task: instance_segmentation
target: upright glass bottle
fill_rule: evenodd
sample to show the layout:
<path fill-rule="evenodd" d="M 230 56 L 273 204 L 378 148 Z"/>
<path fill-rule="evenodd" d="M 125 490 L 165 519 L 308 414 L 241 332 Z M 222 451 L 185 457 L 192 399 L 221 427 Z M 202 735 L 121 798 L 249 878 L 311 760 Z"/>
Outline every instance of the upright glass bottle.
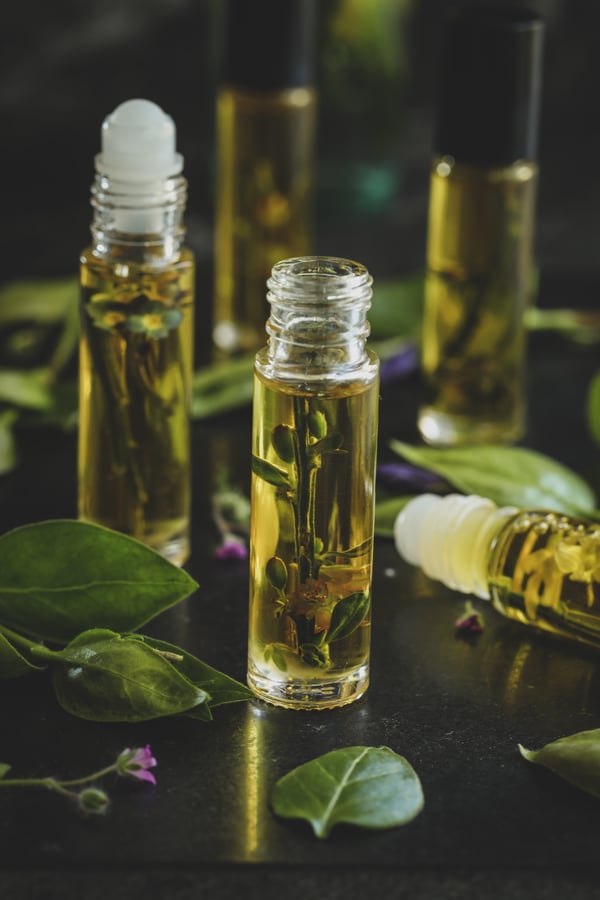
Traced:
<path fill-rule="evenodd" d="M 507 617 L 559 636 L 587 643 L 600 648 L 600 524 L 541 510 L 521 510 L 511 507 L 498 508 L 492 501 L 476 496 L 424 494 L 410 501 L 399 515 L 395 524 L 395 541 L 400 554 L 408 563 L 421 566 L 427 576 L 443 582 L 450 588 L 491 600 L 495 609 Z"/>
<path fill-rule="evenodd" d="M 524 423 L 525 310 L 532 293 L 534 280 L 533 249 L 537 168 L 536 159 L 538 112 L 540 101 L 543 24 L 534 13 L 503 6 L 467 7 L 448 21 L 442 45 L 439 95 L 430 190 L 422 361 L 425 385 L 424 401 L 417 420 L 424 441 L 438 445 L 514 441 L 523 435 Z"/>
<path fill-rule="evenodd" d="M 366 346 L 372 279 L 366 269 L 358 263 L 334 258 L 308 257 L 283 261 L 274 266 L 268 285 L 271 311 L 267 324 L 268 344 L 256 356 L 253 419 L 248 683 L 263 700 L 290 708 L 328 708 L 348 703 L 361 696 L 368 687 L 375 471 L 378 411 L 378 360 Z"/>
<path fill-rule="evenodd" d="M 316 95 L 313 82 L 315 0 L 227 0 L 225 7 L 224 61 L 221 87 L 218 92 L 216 131 L 215 270 L 213 338 L 217 356 L 257 351 L 264 340 L 264 323 L 268 314 L 264 286 L 273 265 L 280 259 L 310 253 L 312 224 L 313 166 L 316 108 Z"/>
<path fill-rule="evenodd" d="M 189 552 L 190 482 L 189 411 L 193 348 L 194 255 L 183 244 L 186 182 L 181 173 L 183 160 L 175 151 L 175 130 L 172 120 L 154 103 L 137 99 L 122 103 L 102 125 L 102 151 L 96 158 L 96 179 L 92 189 L 92 244 L 81 255 L 80 419 L 79 426 L 79 517 L 132 535 L 181 565 Z"/>

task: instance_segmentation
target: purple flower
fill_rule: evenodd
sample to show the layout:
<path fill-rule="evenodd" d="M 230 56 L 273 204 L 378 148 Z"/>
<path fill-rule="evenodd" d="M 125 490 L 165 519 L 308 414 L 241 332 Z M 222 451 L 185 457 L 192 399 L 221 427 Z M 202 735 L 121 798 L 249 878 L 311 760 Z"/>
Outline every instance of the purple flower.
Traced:
<path fill-rule="evenodd" d="M 157 765 L 157 760 L 153 757 L 149 744 L 143 748 L 127 748 L 120 753 L 117 759 L 116 766 L 116 770 L 119 775 L 130 776 L 140 780 L 149 782 L 155 786 L 156 780 L 153 774 L 147 770 Z"/>
<path fill-rule="evenodd" d="M 474 608 L 471 603 L 467 600 L 462 614 L 454 623 L 456 629 L 459 634 L 478 634 L 482 632 L 484 628 L 483 620 L 480 614 Z"/>
<path fill-rule="evenodd" d="M 247 547 L 243 541 L 233 536 L 229 536 L 224 539 L 222 544 L 215 550 L 215 557 L 220 560 L 231 559 L 246 559 L 248 555 Z"/>
<path fill-rule="evenodd" d="M 447 490 L 449 485 L 442 477 L 426 469 L 405 462 L 388 462 L 379 464 L 377 468 L 377 477 L 379 483 L 392 489 L 423 491 L 440 491 Z"/>
<path fill-rule="evenodd" d="M 380 371 L 381 384 L 385 384 L 398 379 L 406 377 L 416 371 L 418 363 L 418 353 L 416 348 L 413 344 L 408 344 L 395 354 L 382 361 Z"/>

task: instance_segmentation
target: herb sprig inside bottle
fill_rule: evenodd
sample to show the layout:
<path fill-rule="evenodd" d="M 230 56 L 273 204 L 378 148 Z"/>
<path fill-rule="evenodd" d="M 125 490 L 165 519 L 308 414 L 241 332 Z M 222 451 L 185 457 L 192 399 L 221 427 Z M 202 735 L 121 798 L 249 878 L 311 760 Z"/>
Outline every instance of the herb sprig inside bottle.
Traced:
<path fill-rule="evenodd" d="M 104 121 L 102 153 L 96 159 L 97 178 L 92 191 L 95 210 L 92 245 L 81 256 L 82 316 L 80 375 L 79 508 L 80 517 L 116 529 L 144 541 L 176 563 L 182 564 L 188 555 L 189 495 L 189 415 L 192 369 L 194 258 L 183 244 L 183 212 L 187 190 L 180 155 L 175 152 L 175 132 L 172 120 L 151 102 L 134 99 L 123 104 Z"/>
<path fill-rule="evenodd" d="M 254 407 L 249 664 L 248 683 L 261 697 L 288 707 L 328 707 L 347 703 L 361 695 L 368 685 L 369 636 L 378 379 L 378 360 L 365 346 L 368 329 L 366 314 L 370 301 L 372 279 L 364 267 L 344 260 L 311 257 L 285 261 L 275 266 L 268 286 L 272 313 L 266 327 L 271 341 L 256 358 Z"/>

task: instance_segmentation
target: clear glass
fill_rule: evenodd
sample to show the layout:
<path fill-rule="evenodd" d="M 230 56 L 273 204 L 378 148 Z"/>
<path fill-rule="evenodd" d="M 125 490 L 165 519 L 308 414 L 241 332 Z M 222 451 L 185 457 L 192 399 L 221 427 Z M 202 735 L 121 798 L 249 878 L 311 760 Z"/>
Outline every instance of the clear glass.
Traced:
<path fill-rule="evenodd" d="M 290 708 L 327 708 L 346 704 L 360 697 L 368 687 L 375 475 L 378 407 L 378 360 L 366 347 L 368 328 L 366 315 L 371 295 L 371 277 L 361 265 L 343 260 L 309 257 L 278 263 L 268 284 L 271 314 L 267 327 L 270 342 L 256 356 L 253 419 L 248 683 L 261 699 Z"/>
<path fill-rule="evenodd" d="M 185 197 L 185 179 L 169 179 L 160 197 L 126 193 L 103 177 L 98 177 L 93 192 L 95 211 L 92 245 L 81 254 L 81 315 L 78 474 L 80 518 L 126 533 L 148 544 L 176 564 L 184 564 L 189 552 L 190 490 L 190 435 L 189 416 L 193 355 L 194 256 L 182 243 L 183 229 L 181 221 Z M 137 220 L 155 223 L 155 233 L 140 233 L 119 230 L 125 221 L 134 229 Z"/>
<path fill-rule="evenodd" d="M 522 511 L 508 522 L 496 538 L 488 563 L 489 589 L 494 607 L 508 617 L 560 636 L 582 641 L 600 648 L 600 526 L 596 523 L 543 511 Z"/>
<path fill-rule="evenodd" d="M 264 324 L 268 314 L 264 285 L 278 259 L 310 253 L 312 226 L 313 168 L 316 103 L 315 91 L 309 86 L 278 91 L 254 92 L 224 87 L 217 97 L 217 189 L 215 209 L 215 291 L 213 321 L 213 341 L 218 354 L 226 355 L 257 351 L 264 342 Z"/>
<path fill-rule="evenodd" d="M 401 556 L 409 563 L 420 566 L 428 577 L 442 582 L 452 589 L 490 600 L 497 611 L 509 618 L 556 635 L 600 647 L 600 524 L 575 517 L 544 510 L 519 510 L 513 507 L 497 507 L 492 501 L 478 496 L 422 494 L 410 501 L 398 516 L 395 526 L 396 546 Z"/>
<path fill-rule="evenodd" d="M 424 441 L 439 446 L 469 443 L 512 442 L 523 436 L 525 415 L 524 394 L 525 336 L 524 314 L 533 292 L 535 273 L 532 256 L 537 168 L 531 161 L 519 161 L 509 167 L 488 169 L 459 164 L 450 156 L 435 159 L 431 177 L 422 358 L 425 387 L 424 401 L 417 420 Z"/>

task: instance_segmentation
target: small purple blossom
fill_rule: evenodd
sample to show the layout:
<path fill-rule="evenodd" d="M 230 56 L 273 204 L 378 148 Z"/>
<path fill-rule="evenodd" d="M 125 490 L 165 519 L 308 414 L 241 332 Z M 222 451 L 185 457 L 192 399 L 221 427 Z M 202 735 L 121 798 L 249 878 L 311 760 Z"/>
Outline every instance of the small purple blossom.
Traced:
<path fill-rule="evenodd" d="M 406 377 L 412 374 L 417 370 L 418 362 L 418 355 L 417 348 L 412 344 L 406 344 L 400 351 L 393 355 L 382 361 L 380 371 L 381 384 L 386 384 L 392 381 Z"/>
<path fill-rule="evenodd" d="M 446 490 L 450 487 L 445 480 L 435 473 L 409 463 L 391 461 L 378 464 L 377 475 L 379 484 L 397 490 L 413 490 L 423 492 L 433 491 L 438 492 Z"/>
<path fill-rule="evenodd" d="M 215 550 L 215 557 L 220 560 L 235 559 L 241 560 L 247 558 L 248 552 L 246 545 L 243 541 L 235 536 L 229 536 L 224 539 L 222 544 Z"/>
<path fill-rule="evenodd" d="M 478 634 L 482 632 L 484 628 L 484 624 L 481 615 L 477 612 L 469 601 L 467 601 L 462 614 L 454 623 L 455 628 L 459 634 L 469 635 L 472 634 Z"/>
<path fill-rule="evenodd" d="M 125 749 L 118 756 L 115 768 L 119 775 L 128 776 L 156 785 L 156 780 L 153 774 L 149 770 L 157 765 L 157 761 L 152 754 L 149 744 L 143 748 Z"/>

